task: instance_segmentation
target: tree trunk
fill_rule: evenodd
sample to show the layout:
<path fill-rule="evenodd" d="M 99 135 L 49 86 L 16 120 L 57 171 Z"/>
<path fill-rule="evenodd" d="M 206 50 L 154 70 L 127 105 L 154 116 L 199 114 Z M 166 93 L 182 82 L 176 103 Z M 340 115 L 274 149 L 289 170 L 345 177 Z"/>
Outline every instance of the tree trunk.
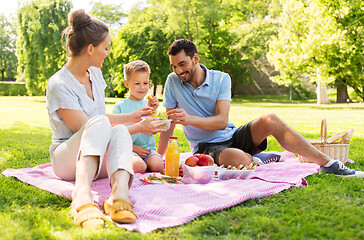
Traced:
<path fill-rule="evenodd" d="M 316 91 L 317 95 L 317 104 L 330 104 L 330 102 L 328 98 L 327 91 L 326 83 L 322 82 L 319 70 L 317 70 L 317 87 Z"/>
<path fill-rule="evenodd" d="M 347 88 L 347 86 L 345 85 L 341 85 L 341 84 L 337 86 L 337 98 L 336 103 L 343 103 L 352 102 L 348 95 Z"/>
<path fill-rule="evenodd" d="M 320 81 L 318 82 L 317 91 L 317 104 L 330 104 L 330 102 L 328 98 L 326 84 Z"/>
<path fill-rule="evenodd" d="M 2 81 L 4 81 L 5 80 L 4 75 L 5 71 L 1 71 L 2 75 Z"/>
<path fill-rule="evenodd" d="M 157 85 L 155 84 L 153 84 L 153 95 L 156 96 L 157 89 Z"/>
<path fill-rule="evenodd" d="M 236 85 L 233 81 L 232 83 L 231 90 L 231 98 L 233 98 L 235 94 L 235 89 Z"/>

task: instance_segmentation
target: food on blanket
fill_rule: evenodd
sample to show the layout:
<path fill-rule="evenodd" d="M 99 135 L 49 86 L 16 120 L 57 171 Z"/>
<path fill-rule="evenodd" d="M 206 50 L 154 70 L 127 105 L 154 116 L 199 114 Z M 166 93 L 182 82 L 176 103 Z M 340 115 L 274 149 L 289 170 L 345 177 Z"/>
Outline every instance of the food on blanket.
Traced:
<path fill-rule="evenodd" d="M 211 181 L 211 174 L 204 172 L 197 172 L 191 175 L 191 176 L 195 181 L 196 179 L 197 183 L 201 184 L 205 184 Z"/>
<path fill-rule="evenodd" d="M 253 162 L 248 165 L 244 165 L 242 164 L 237 167 L 229 165 L 226 167 L 223 165 L 219 166 L 219 168 L 225 168 L 229 170 L 253 170 L 258 166 Z"/>
<path fill-rule="evenodd" d="M 179 167 L 179 177 L 183 177 L 183 169 L 181 164 Z M 164 170 L 159 172 L 161 173 L 159 174 L 165 175 L 165 171 Z"/>
<path fill-rule="evenodd" d="M 167 149 L 165 153 L 165 171 L 166 175 L 173 177 L 175 177 L 179 176 L 179 169 L 180 153 L 178 149 L 178 144 L 177 137 L 169 137 L 169 140 Z"/>
<path fill-rule="evenodd" d="M 199 166 L 191 167 L 185 164 L 183 164 L 183 180 L 181 180 L 185 183 L 194 184 L 205 184 L 209 182 L 213 179 L 215 174 L 216 167 L 215 163 L 213 166 Z"/>
<path fill-rule="evenodd" d="M 195 156 L 190 156 L 192 157 L 187 158 L 185 162 L 185 164 L 191 167 L 194 167 L 198 165 L 199 160 L 200 159 Z"/>
<path fill-rule="evenodd" d="M 210 155 L 200 154 L 194 154 L 194 155 L 187 159 L 185 163 L 187 165 L 192 167 L 198 165 L 199 166 L 212 166 L 214 165 L 214 161 L 212 157 Z M 198 161 L 196 165 L 194 165 L 193 161 L 195 160 L 196 157 Z M 191 158 L 193 158 L 193 160 L 189 160 Z M 192 164 L 187 164 L 190 163 Z M 188 163 L 187 161 L 188 160 Z"/>
<path fill-rule="evenodd" d="M 234 179 L 244 179 L 248 178 L 251 174 L 254 174 L 254 171 L 257 166 L 255 163 L 252 163 L 248 165 L 240 165 L 237 167 L 229 165 L 226 167 L 223 165 L 219 166 L 217 169 L 219 179 L 223 180 Z"/>
<path fill-rule="evenodd" d="M 214 165 L 214 161 L 212 157 L 209 155 L 201 154 L 201 156 L 200 156 L 198 164 L 201 166 L 210 166 Z"/>
<path fill-rule="evenodd" d="M 152 183 L 156 183 L 171 184 L 183 184 L 180 177 L 171 177 L 164 175 L 156 173 L 152 174 L 154 175 L 150 175 L 147 177 L 141 178 L 141 180 Z"/>

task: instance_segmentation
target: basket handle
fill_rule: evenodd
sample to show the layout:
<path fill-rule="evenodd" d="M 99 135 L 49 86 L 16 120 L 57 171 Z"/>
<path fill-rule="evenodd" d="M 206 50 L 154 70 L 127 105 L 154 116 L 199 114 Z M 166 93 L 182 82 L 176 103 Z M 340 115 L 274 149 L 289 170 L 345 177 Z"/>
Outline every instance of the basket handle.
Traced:
<path fill-rule="evenodd" d="M 320 138 L 322 143 L 327 144 L 327 126 L 326 119 L 322 119 L 321 126 L 321 131 Z M 323 140 L 323 136 L 324 134 L 324 138 Z"/>

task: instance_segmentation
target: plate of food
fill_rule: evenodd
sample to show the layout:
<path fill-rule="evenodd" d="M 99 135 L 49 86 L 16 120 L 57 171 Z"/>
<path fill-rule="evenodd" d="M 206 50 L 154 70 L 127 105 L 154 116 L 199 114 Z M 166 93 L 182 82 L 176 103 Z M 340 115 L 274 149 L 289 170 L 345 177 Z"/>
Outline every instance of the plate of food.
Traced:
<path fill-rule="evenodd" d="M 237 167 L 230 166 L 230 165 L 226 167 L 223 165 L 220 166 L 216 168 L 217 173 L 220 180 L 237 179 L 246 179 L 250 174 L 254 173 L 255 169 L 258 166 L 254 163 L 251 163 L 251 164 L 247 166 L 245 165 L 241 165 Z"/>
<path fill-rule="evenodd" d="M 150 183 L 163 184 L 183 184 L 182 180 L 181 182 L 181 177 L 172 177 L 158 173 L 154 173 L 146 177 L 141 177 L 140 180 Z"/>

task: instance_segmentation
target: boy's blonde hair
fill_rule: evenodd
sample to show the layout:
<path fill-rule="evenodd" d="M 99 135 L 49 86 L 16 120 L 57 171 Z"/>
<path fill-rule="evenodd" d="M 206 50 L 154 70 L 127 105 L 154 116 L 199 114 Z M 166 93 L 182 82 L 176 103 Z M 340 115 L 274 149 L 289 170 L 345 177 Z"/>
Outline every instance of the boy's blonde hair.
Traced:
<path fill-rule="evenodd" d="M 124 66 L 124 77 L 126 81 L 131 78 L 132 73 L 137 72 L 148 72 L 149 75 L 151 73 L 150 68 L 148 64 L 144 61 L 140 60 L 136 60 L 130 62 Z"/>

